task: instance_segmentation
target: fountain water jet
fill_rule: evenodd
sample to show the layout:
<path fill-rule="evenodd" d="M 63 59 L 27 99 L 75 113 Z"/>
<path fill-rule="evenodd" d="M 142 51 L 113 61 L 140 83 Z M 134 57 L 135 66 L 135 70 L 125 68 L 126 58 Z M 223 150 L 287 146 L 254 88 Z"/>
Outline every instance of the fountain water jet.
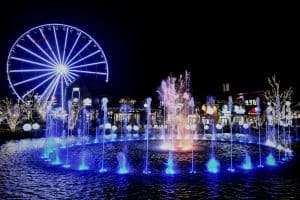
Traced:
<path fill-rule="evenodd" d="M 149 169 L 148 170 L 149 154 L 148 156 L 149 152 L 148 153 L 149 145 L 149 131 L 151 119 L 150 120 L 151 114 L 151 102 L 152 100 L 149 96 L 146 100 L 145 108 L 146 108 L 147 121 L 145 133 L 146 133 L 146 151 L 145 162 L 145 166 L 143 172 L 144 174 L 148 174 L 151 173 Z"/>
<path fill-rule="evenodd" d="M 230 135 L 230 168 L 229 166 L 228 171 L 233 172 L 236 170 L 233 168 L 233 164 L 232 149 L 233 136 L 232 125 L 232 116 L 231 118 L 232 110 L 232 98 L 233 97 L 229 96 L 228 101 L 228 110 L 230 115 L 229 116 Z"/>
<path fill-rule="evenodd" d="M 119 164 L 118 169 L 118 174 L 125 174 L 129 173 L 127 161 L 126 157 L 124 153 L 125 152 L 119 152 L 117 156 L 118 164 Z"/>
<path fill-rule="evenodd" d="M 194 122 L 192 121 L 193 122 L 189 124 L 193 124 L 190 127 L 191 131 L 195 133 L 193 134 L 192 135 L 192 145 L 191 150 L 192 148 L 192 153 L 191 168 L 190 173 L 196 173 L 196 172 L 194 164 L 194 143 L 196 131 L 194 130 L 195 126 L 194 128 Z M 194 114 L 194 109 L 195 105 L 193 97 L 190 99 L 189 106 L 191 111 L 192 117 Z"/>
<path fill-rule="evenodd" d="M 257 119 L 258 133 L 259 134 L 258 138 L 259 142 L 258 140 L 259 150 L 259 165 L 256 167 L 261 168 L 265 166 L 262 165 L 261 150 L 261 131 L 260 116 L 260 110 L 261 112 L 260 105 L 260 99 L 258 96 L 256 99 L 257 108 L 256 106 Z"/>
<path fill-rule="evenodd" d="M 108 100 L 105 96 L 103 99 L 102 97 L 102 104 L 101 109 L 103 112 L 103 119 L 102 136 L 102 152 L 101 163 L 101 167 L 99 171 L 101 173 L 103 173 L 107 171 L 107 170 L 104 166 L 104 150 L 105 132 L 106 128 L 105 126 L 107 122 L 107 106 Z"/>
<path fill-rule="evenodd" d="M 276 166 L 276 164 L 277 166 L 276 161 L 272 153 L 269 153 L 269 154 L 266 159 L 266 164 L 270 166 Z"/>
<path fill-rule="evenodd" d="M 216 160 L 214 156 L 210 158 L 206 165 L 207 167 L 208 172 L 213 173 L 218 173 L 219 171 L 220 166 L 220 162 L 217 160 Z"/>
<path fill-rule="evenodd" d="M 246 152 L 245 158 L 243 162 L 241 167 L 246 170 L 249 170 L 253 168 L 250 155 L 247 153 Z"/>
<path fill-rule="evenodd" d="M 191 131 L 186 129 L 189 124 L 189 103 L 192 97 L 190 90 L 190 73 L 186 72 L 184 76 L 180 75 L 178 79 L 174 77 L 170 76 L 165 80 L 162 81 L 160 86 L 157 91 L 159 95 L 160 100 L 164 107 L 164 126 L 163 130 L 166 128 L 167 137 L 162 137 L 165 138 L 161 146 L 162 149 L 173 151 L 190 151 L 192 147 L 192 140 Z"/>
<path fill-rule="evenodd" d="M 165 170 L 165 173 L 168 175 L 172 175 L 176 173 L 174 163 L 173 156 L 172 152 L 169 152 L 168 155 L 167 166 Z"/>

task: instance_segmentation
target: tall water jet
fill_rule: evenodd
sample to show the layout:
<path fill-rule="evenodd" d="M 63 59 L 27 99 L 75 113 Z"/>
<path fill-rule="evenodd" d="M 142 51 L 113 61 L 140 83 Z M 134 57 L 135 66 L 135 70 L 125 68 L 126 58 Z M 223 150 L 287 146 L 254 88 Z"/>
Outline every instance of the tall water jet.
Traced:
<path fill-rule="evenodd" d="M 160 106 L 163 107 L 163 119 L 161 127 L 161 134 L 160 139 L 164 140 L 163 141 L 163 145 L 165 145 L 166 139 L 166 129 L 165 131 L 166 127 L 166 108 L 165 97 L 164 95 L 162 100 L 160 100 Z"/>
<path fill-rule="evenodd" d="M 127 161 L 126 157 L 124 153 L 125 152 L 120 152 L 117 154 L 118 166 L 118 171 L 116 171 L 120 174 L 125 174 L 129 173 Z"/>
<path fill-rule="evenodd" d="M 48 161 L 50 161 L 49 155 L 50 157 L 50 155 L 53 151 L 55 140 L 54 142 L 53 131 L 53 124 L 52 115 L 50 115 L 50 111 L 52 107 L 52 106 L 50 103 L 46 108 L 46 123 L 45 140 L 44 150 L 43 153 L 42 158 Z"/>
<path fill-rule="evenodd" d="M 65 149 L 67 144 L 66 145 L 67 141 L 67 134 L 64 128 L 62 132 L 61 143 L 61 148 L 64 149 Z M 63 123 L 64 125 L 64 122 Z"/>
<path fill-rule="evenodd" d="M 107 171 L 107 170 L 104 166 L 104 148 L 105 134 L 107 119 L 107 107 L 108 99 L 105 97 L 103 97 L 102 100 L 102 104 L 101 109 L 103 112 L 103 118 L 102 135 L 102 152 L 101 163 L 101 167 L 99 171 L 101 173 L 103 173 Z"/>
<path fill-rule="evenodd" d="M 215 123 L 217 115 L 217 108 L 215 104 L 215 97 L 211 96 L 207 96 L 206 104 L 203 105 L 201 109 L 205 113 L 205 117 L 203 117 L 203 122 L 205 131 L 206 130 L 210 130 L 211 136 L 211 140 L 214 141 L 216 140 L 216 134 Z M 204 131 L 204 135 L 205 137 L 205 133 Z M 203 138 L 206 139 L 206 137 Z"/>
<path fill-rule="evenodd" d="M 276 147 L 276 133 L 275 126 L 276 114 L 274 109 L 271 103 L 272 102 L 268 102 L 267 104 L 266 113 L 266 145 L 273 147 Z"/>
<path fill-rule="evenodd" d="M 259 165 L 257 167 L 261 168 L 265 166 L 262 165 L 261 150 L 261 130 L 260 115 L 261 110 L 260 105 L 260 99 L 261 98 L 257 97 L 256 100 L 257 107 L 256 108 L 257 119 L 258 133 L 259 134 L 258 138 L 259 142 L 258 140 L 259 145 L 258 143 L 259 147 Z"/>
<path fill-rule="evenodd" d="M 99 126 L 101 125 L 97 126 L 96 127 L 95 134 L 95 138 L 93 143 L 95 144 L 99 143 Z"/>
<path fill-rule="evenodd" d="M 149 169 L 148 170 L 149 154 L 148 156 L 149 152 L 148 150 L 149 146 L 149 130 L 151 123 L 151 102 L 152 100 L 149 96 L 146 100 L 145 106 L 146 110 L 146 115 L 147 121 L 145 133 L 146 135 L 146 149 L 145 162 L 145 166 L 143 172 L 144 174 L 148 174 L 151 173 Z"/>
<path fill-rule="evenodd" d="M 280 131 L 281 115 L 281 106 L 280 97 L 278 96 L 276 96 L 276 102 L 275 106 L 276 110 L 275 112 L 276 112 L 277 130 L 277 140 L 276 144 L 278 149 L 278 161 L 280 161 L 281 153 L 281 148 Z"/>
<path fill-rule="evenodd" d="M 69 138 L 71 129 L 70 124 L 72 119 L 70 114 L 72 111 L 71 112 L 72 108 L 72 103 L 70 100 L 68 103 L 68 112 L 69 114 L 67 120 L 68 120 L 67 131 L 67 135 L 66 150 L 66 157 L 65 164 L 63 166 L 64 168 L 68 168 L 72 165 L 69 164 Z"/>
<path fill-rule="evenodd" d="M 236 170 L 233 167 L 233 162 L 232 149 L 233 151 L 232 147 L 233 139 L 232 122 L 232 116 L 231 118 L 232 112 L 232 107 L 233 101 L 232 103 L 232 98 L 233 97 L 229 96 L 228 101 L 228 110 L 230 114 L 229 117 L 230 134 L 230 168 L 229 166 L 228 171 L 233 172 Z"/>
<path fill-rule="evenodd" d="M 270 166 L 276 166 L 276 164 L 277 166 L 276 161 L 272 153 L 268 153 L 270 154 L 266 157 L 266 164 Z"/>
<path fill-rule="evenodd" d="M 215 127 L 214 123 L 215 119 L 214 119 L 217 113 L 217 109 L 215 105 L 215 98 L 211 96 L 208 96 L 207 99 L 206 104 L 202 106 L 202 110 L 205 112 L 206 116 L 206 120 L 204 119 L 206 122 L 203 129 L 208 130 L 210 126 L 211 128 L 211 150 L 209 158 L 209 160 L 207 163 L 207 170 L 212 173 L 217 173 L 219 170 L 220 165 L 219 161 L 215 158 L 214 151 L 216 139 L 215 134 Z"/>
<path fill-rule="evenodd" d="M 208 172 L 213 173 L 217 173 L 219 172 L 220 164 L 220 163 L 214 156 L 210 158 L 206 165 L 207 167 Z"/>
<path fill-rule="evenodd" d="M 70 168 L 71 166 L 69 162 L 69 142 L 70 130 L 69 128 L 67 132 L 67 136 L 66 151 L 66 157 L 65 164 L 62 166 L 65 168 Z"/>
<path fill-rule="evenodd" d="M 188 126 L 189 114 L 189 107 L 188 105 L 192 96 L 190 92 L 190 73 L 185 72 L 185 76 L 181 75 L 178 79 L 170 76 L 165 80 L 162 81 L 160 86 L 158 90 L 159 98 L 164 107 L 164 115 L 165 120 L 164 126 L 166 127 L 167 131 L 166 130 L 167 136 L 166 141 L 162 143 L 161 147 L 167 150 L 178 151 L 187 151 L 191 150 L 191 145 L 192 141 L 191 132 L 185 128 Z"/>
<path fill-rule="evenodd" d="M 249 154 L 247 153 L 249 152 L 246 152 L 244 161 L 243 162 L 241 167 L 246 170 L 249 170 L 253 168 L 251 158 Z"/>
<path fill-rule="evenodd" d="M 168 175 L 172 175 L 176 173 L 174 163 L 173 156 L 172 152 L 169 151 L 168 155 L 167 166 L 165 170 L 165 173 Z"/>
<path fill-rule="evenodd" d="M 89 168 L 87 162 L 86 143 L 88 142 L 90 123 L 90 108 L 92 104 L 92 102 L 90 98 L 87 98 L 83 100 L 83 108 L 81 114 L 81 118 L 80 122 L 79 127 L 83 127 L 82 128 L 78 130 L 82 130 L 81 143 L 81 148 L 80 161 L 79 170 L 88 170 Z"/>
<path fill-rule="evenodd" d="M 120 107 L 120 111 L 122 116 L 121 125 L 121 140 L 122 142 L 124 137 L 123 148 L 123 152 L 120 152 L 118 155 L 118 161 L 122 161 L 123 162 L 119 162 L 119 169 L 118 173 L 122 174 L 127 173 L 128 173 L 127 164 L 128 146 L 127 135 L 126 133 L 128 132 L 127 129 L 129 119 L 129 114 L 128 114 L 132 109 L 130 105 L 126 102 L 123 102 Z M 126 164 L 126 165 L 124 164 L 125 162 Z M 125 134 L 124 132 L 125 129 Z"/>
<path fill-rule="evenodd" d="M 53 165 L 60 165 L 61 163 L 59 152 L 59 145 L 56 141 L 55 143 L 53 152 L 54 154 L 54 155 L 53 159 L 51 163 Z M 53 138 L 58 138 L 58 119 L 56 117 L 56 111 L 53 112 L 54 116 L 55 120 L 54 118 L 55 130 L 54 135 L 55 137 Z"/>
<path fill-rule="evenodd" d="M 78 168 L 78 170 L 82 171 L 84 170 L 88 170 L 89 168 L 88 164 L 87 163 L 87 155 L 88 157 L 86 150 L 85 152 L 85 148 L 81 151 L 80 156 L 80 164 Z"/>
<path fill-rule="evenodd" d="M 121 140 L 125 140 L 125 144 L 124 148 L 127 148 L 127 132 L 128 132 L 127 130 L 129 114 L 128 114 L 131 110 L 132 109 L 130 105 L 126 102 L 122 102 L 122 104 L 120 105 L 121 119 Z"/>
<path fill-rule="evenodd" d="M 193 134 L 192 135 L 192 153 L 191 168 L 190 173 L 196 173 L 195 167 L 194 164 L 194 142 L 196 131 L 194 130 L 195 126 L 194 127 L 194 123 L 193 121 L 189 123 L 191 124 L 190 126 L 190 130 L 191 130 Z M 189 105 L 192 117 L 194 115 L 194 111 L 195 105 L 193 97 L 190 100 Z"/>
<path fill-rule="evenodd" d="M 286 124 L 288 128 L 288 134 L 286 139 L 285 152 L 285 157 L 287 161 L 288 158 L 288 152 L 290 152 L 292 147 L 291 146 L 291 126 L 293 125 L 292 120 L 292 113 L 291 109 L 290 105 L 291 107 L 291 103 L 290 101 L 286 101 L 285 103 L 286 107 L 286 111 L 285 109 L 286 114 L 285 116 L 286 120 Z"/>
<path fill-rule="evenodd" d="M 64 129 L 64 123 L 67 116 L 67 114 L 65 110 L 62 109 L 64 108 L 59 107 L 58 108 L 52 109 L 49 114 L 50 116 L 51 124 L 50 122 L 51 127 L 50 130 L 51 130 L 50 134 L 53 141 L 53 148 L 51 160 L 52 160 L 51 164 L 54 165 L 58 165 L 62 164 L 60 157 L 60 146 L 59 142 L 61 138 L 60 137 Z"/>

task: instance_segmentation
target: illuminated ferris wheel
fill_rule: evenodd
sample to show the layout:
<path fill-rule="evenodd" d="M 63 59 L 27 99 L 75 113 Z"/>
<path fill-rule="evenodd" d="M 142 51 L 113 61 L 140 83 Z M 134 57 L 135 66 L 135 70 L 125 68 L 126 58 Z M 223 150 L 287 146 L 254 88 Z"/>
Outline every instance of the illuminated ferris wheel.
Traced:
<path fill-rule="evenodd" d="M 7 62 L 7 72 L 9 84 L 13 91 L 20 100 L 24 102 L 27 96 L 33 93 L 38 93 L 38 103 L 47 102 L 53 97 L 60 98 L 63 106 L 64 98 L 64 89 L 73 83 L 80 75 L 100 75 L 107 83 L 109 73 L 107 59 L 101 47 L 90 35 L 75 27 L 63 24 L 46 24 L 30 29 L 19 37 L 10 50 Z"/>

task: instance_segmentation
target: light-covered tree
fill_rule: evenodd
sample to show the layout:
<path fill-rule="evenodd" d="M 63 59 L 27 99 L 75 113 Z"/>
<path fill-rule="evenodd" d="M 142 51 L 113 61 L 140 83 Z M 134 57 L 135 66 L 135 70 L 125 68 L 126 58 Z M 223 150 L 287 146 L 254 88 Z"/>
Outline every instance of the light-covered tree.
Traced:
<path fill-rule="evenodd" d="M 20 102 L 14 103 L 11 99 L 5 98 L 7 99 L 2 100 L 0 104 L 0 113 L 2 113 L 3 118 L 7 123 L 12 132 L 15 132 L 17 125 L 21 123 L 22 121 L 22 104 L 18 103 Z"/>
<path fill-rule="evenodd" d="M 268 77 L 268 82 L 270 86 L 270 89 L 265 92 L 265 96 L 268 103 L 269 102 L 275 109 L 275 118 L 277 119 L 277 123 L 280 123 L 280 121 L 285 119 L 286 115 L 286 111 L 287 101 L 291 101 L 291 97 L 293 93 L 293 91 L 292 87 L 290 87 L 287 89 L 281 90 L 280 85 L 280 81 L 276 80 L 276 76 L 271 76 L 273 77 Z"/>

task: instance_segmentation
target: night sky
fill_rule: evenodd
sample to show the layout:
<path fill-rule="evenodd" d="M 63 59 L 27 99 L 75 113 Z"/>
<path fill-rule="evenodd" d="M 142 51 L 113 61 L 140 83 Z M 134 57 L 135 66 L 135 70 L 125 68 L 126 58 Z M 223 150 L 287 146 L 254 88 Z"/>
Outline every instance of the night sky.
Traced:
<path fill-rule="evenodd" d="M 35 26 L 47 23 L 65 23 L 79 28 L 87 32 L 101 45 L 108 59 L 110 71 L 110 79 L 109 84 L 99 80 L 96 87 L 94 82 L 83 81 L 91 94 L 99 96 L 107 95 L 116 100 L 122 97 L 131 97 L 143 99 L 149 96 L 157 98 L 156 92 L 161 80 L 167 77 L 171 72 L 175 75 L 183 73 L 185 69 L 191 72 L 192 92 L 196 99 L 201 99 L 210 94 L 218 94 L 222 89 L 222 82 L 228 81 L 234 91 L 240 92 L 264 89 L 267 85 L 266 76 L 276 74 L 281 81 L 283 86 L 294 86 L 297 96 L 300 92 L 296 87 L 299 81 L 299 76 L 293 68 L 299 67 L 299 25 L 294 12 L 280 5 L 255 6 L 245 5 L 237 6 L 225 5 L 183 5 L 183 3 L 166 4 L 156 3 L 149 4 L 117 3 L 92 3 L 87 1 L 75 2 L 52 1 L 48 3 L 43 1 L 21 1 L 24 3 L 12 3 L 8 6 L 1 5 L 0 66 L 0 78 L 1 98 L 11 95 L 6 78 L 6 60 L 10 48 L 15 41 L 22 33 Z"/>

